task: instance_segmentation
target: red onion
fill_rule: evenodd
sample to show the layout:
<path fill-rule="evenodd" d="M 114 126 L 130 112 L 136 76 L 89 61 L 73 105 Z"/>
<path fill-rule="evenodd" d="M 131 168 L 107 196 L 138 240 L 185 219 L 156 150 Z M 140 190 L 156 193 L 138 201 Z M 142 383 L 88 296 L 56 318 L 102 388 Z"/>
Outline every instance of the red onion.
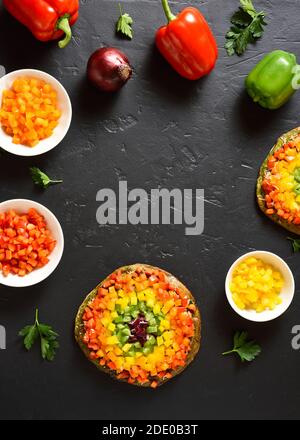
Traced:
<path fill-rule="evenodd" d="M 128 80 L 132 74 L 132 69 L 129 63 L 127 56 L 117 49 L 110 47 L 102 48 L 95 51 L 91 56 L 88 62 L 87 69 L 87 74 L 89 79 L 95 86 L 104 91 L 111 92 L 119 90 Z"/>

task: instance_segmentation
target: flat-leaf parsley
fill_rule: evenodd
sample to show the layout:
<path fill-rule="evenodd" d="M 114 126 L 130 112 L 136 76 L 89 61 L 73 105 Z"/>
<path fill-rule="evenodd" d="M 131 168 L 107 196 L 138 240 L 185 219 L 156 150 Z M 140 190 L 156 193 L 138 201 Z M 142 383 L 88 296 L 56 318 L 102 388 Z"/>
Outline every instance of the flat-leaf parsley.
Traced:
<path fill-rule="evenodd" d="M 240 332 L 236 332 L 234 336 L 234 346 L 232 350 L 222 353 L 222 355 L 227 355 L 237 353 L 243 362 L 245 361 L 249 362 L 254 360 L 261 352 L 261 348 L 258 344 L 253 341 L 247 341 L 248 337 L 247 332 L 244 331 Z"/>
<path fill-rule="evenodd" d="M 133 32 L 132 28 L 133 20 L 129 15 L 128 13 L 123 13 L 121 6 L 119 2 L 120 16 L 116 25 L 116 29 L 117 33 L 119 33 L 130 39 L 134 38 L 133 37 Z"/>
<path fill-rule="evenodd" d="M 50 179 L 50 177 L 39 169 L 39 168 L 34 166 L 30 168 L 30 173 L 33 181 L 35 185 L 37 185 L 45 189 L 49 187 L 51 185 L 58 184 L 64 182 L 61 180 L 54 180 Z"/>
<path fill-rule="evenodd" d="M 267 23 L 265 21 L 265 14 L 263 11 L 257 12 L 251 0 L 240 0 L 240 7 L 237 12 L 234 13 L 231 19 L 232 26 L 226 35 L 226 41 L 225 47 L 229 56 L 236 54 L 241 56 L 247 48 L 248 44 L 253 43 L 263 35 L 264 27 Z"/>
<path fill-rule="evenodd" d="M 36 309 L 35 317 L 35 321 L 33 325 L 27 325 L 19 332 L 19 336 L 21 336 L 24 338 L 23 342 L 26 349 L 30 350 L 38 338 L 40 338 L 41 350 L 42 358 L 51 361 L 55 358 L 56 350 L 59 346 L 59 344 L 57 340 L 58 334 L 53 330 L 51 326 L 45 324 L 41 324 L 38 319 L 38 309 Z"/>

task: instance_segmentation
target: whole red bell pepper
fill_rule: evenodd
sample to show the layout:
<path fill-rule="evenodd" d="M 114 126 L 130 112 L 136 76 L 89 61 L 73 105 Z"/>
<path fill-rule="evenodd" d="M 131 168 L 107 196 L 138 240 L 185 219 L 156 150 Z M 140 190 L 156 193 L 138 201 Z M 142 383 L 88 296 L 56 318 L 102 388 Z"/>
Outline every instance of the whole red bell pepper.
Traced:
<path fill-rule="evenodd" d="M 182 76 L 190 80 L 196 80 L 208 74 L 214 68 L 218 55 L 218 51 L 216 42 L 211 30 L 206 20 L 199 10 L 192 7 L 188 7 L 183 10 L 177 16 L 173 15 L 168 4 L 168 0 L 162 0 L 162 5 L 168 21 L 167 25 L 160 28 L 156 34 L 156 44 L 160 52 L 177 72 Z"/>
<path fill-rule="evenodd" d="M 79 0 L 3 0 L 3 3 L 8 11 L 19 21 L 28 28 L 37 39 L 41 41 L 48 41 L 58 39 L 65 35 L 64 39 L 59 42 L 59 47 L 63 48 L 70 42 L 72 34 L 70 26 L 74 24 L 78 18 Z"/>

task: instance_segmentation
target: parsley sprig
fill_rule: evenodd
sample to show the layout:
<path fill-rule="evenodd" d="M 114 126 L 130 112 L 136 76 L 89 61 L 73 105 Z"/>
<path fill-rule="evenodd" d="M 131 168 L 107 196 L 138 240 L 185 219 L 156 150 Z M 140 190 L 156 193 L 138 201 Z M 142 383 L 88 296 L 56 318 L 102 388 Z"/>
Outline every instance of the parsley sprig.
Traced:
<path fill-rule="evenodd" d="M 37 339 L 40 338 L 41 354 L 44 360 L 52 361 L 55 357 L 56 351 L 59 346 L 59 344 L 57 340 L 58 334 L 53 330 L 51 326 L 45 324 L 41 324 L 38 319 L 38 309 L 36 309 L 35 316 L 35 321 L 33 325 L 27 325 L 19 332 L 19 336 L 21 336 L 24 338 L 23 342 L 26 349 L 29 350 L 31 349 Z"/>
<path fill-rule="evenodd" d="M 236 54 L 241 56 L 247 48 L 248 44 L 253 43 L 258 39 L 262 37 L 264 30 L 264 26 L 268 25 L 264 20 L 266 15 L 263 11 L 257 12 L 251 0 L 240 0 L 240 7 L 237 12 L 234 13 L 231 19 L 232 26 L 226 35 L 226 41 L 225 47 L 229 56 Z"/>
<path fill-rule="evenodd" d="M 295 253 L 300 252 L 300 239 L 296 239 L 288 237 L 287 239 L 291 241 L 294 254 Z"/>
<path fill-rule="evenodd" d="M 120 16 L 118 20 L 116 25 L 116 29 L 117 33 L 119 33 L 130 39 L 134 38 L 133 37 L 133 32 L 132 28 L 133 20 L 129 15 L 128 13 L 123 13 L 123 11 L 120 2 L 119 4 Z"/>
<path fill-rule="evenodd" d="M 254 360 L 261 352 L 261 348 L 258 344 L 253 341 L 248 341 L 248 334 L 244 330 L 240 332 L 236 332 L 234 336 L 234 346 L 232 350 L 222 353 L 222 355 L 227 355 L 237 353 L 242 361 L 243 362 L 245 361 L 250 362 Z"/>
<path fill-rule="evenodd" d="M 52 180 L 48 175 L 43 172 L 37 167 L 36 168 L 35 166 L 30 168 L 30 173 L 33 181 L 35 185 L 37 185 L 45 189 L 49 187 L 51 185 L 58 184 L 63 182 L 63 180 Z"/>

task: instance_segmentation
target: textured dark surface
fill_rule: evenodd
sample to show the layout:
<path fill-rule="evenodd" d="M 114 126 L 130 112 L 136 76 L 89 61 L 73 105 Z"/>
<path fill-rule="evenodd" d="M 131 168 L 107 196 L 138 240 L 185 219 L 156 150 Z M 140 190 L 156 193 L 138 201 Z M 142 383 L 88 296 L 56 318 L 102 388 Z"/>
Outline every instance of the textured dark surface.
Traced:
<path fill-rule="evenodd" d="M 300 353 L 291 349 L 291 327 L 300 323 L 298 290 L 292 307 L 282 318 L 268 324 L 251 324 L 237 317 L 226 302 L 223 281 L 230 264 L 245 251 L 263 249 L 278 253 L 293 269 L 297 283 L 300 272 L 298 255 L 292 255 L 286 232 L 264 217 L 257 209 L 254 194 L 258 168 L 278 136 L 299 124 L 299 96 L 295 96 L 284 108 L 272 113 L 261 109 L 250 102 L 244 91 L 244 77 L 265 52 L 279 48 L 295 52 L 299 56 L 299 0 L 256 1 L 257 6 L 266 9 L 269 24 L 262 40 L 242 57 L 228 58 L 223 48 L 230 17 L 239 2 L 235 0 L 188 1 L 200 8 L 212 26 L 220 51 L 217 67 L 209 77 L 195 83 L 185 81 L 173 72 L 153 47 L 154 30 L 165 21 L 159 0 L 124 1 L 124 7 L 135 19 L 133 42 L 121 40 L 114 36 L 114 23 L 117 16 L 117 1 L 82 0 L 80 20 L 74 29 L 74 39 L 65 51 L 58 50 L 55 43 L 46 45 L 36 42 L 27 31 L 0 8 L 0 62 L 8 71 L 28 67 L 45 70 L 59 79 L 69 91 L 74 111 L 72 126 L 67 137 L 57 149 L 35 160 L 3 155 L 0 161 L 0 200 L 20 197 L 31 198 L 48 206 L 59 217 L 65 233 L 66 249 L 60 266 L 48 280 L 35 287 L 17 290 L 0 287 L 0 323 L 6 326 L 8 334 L 7 351 L 0 351 L 0 417 L 12 419 L 79 418 L 140 419 L 299 418 L 300 393 L 298 384 Z M 195 295 L 202 313 L 203 323 L 202 350 L 187 371 L 155 392 L 120 384 L 101 374 L 85 359 L 73 338 L 73 321 L 77 308 L 87 293 L 102 279 L 116 267 L 137 261 L 158 265 L 179 277 Z M 186 237 L 182 226 L 119 226 L 99 227 L 96 222 L 96 192 L 104 187 L 117 189 L 119 178 L 128 180 L 129 187 L 155 188 L 159 185 L 169 188 L 205 188 L 205 233 L 198 237 Z M 115 45 L 126 52 L 135 70 L 134 76 L 117 96 L 102 96 L 86 84 L 85 68 L 88 55 L 101 45 Z M 16 335 L 19 329 L 32 320 L 35 306 L 39 306 L 41 319 L 52 324 L 59 331 L 61 347 L 53 364 L 42 362 L 37 349 L 27 355 Z M 222 358 L 220 352 L 230 348 L 233 332 L 237 329 L 245 329 L 263 345 L 263 355 L 251 365 L 242 365 L 233 358 Z M 34 189 L 28 174 L 28 166 L 38 165 L 55 177 L 63 177 L 65 183 L 43 192 Z M 185 6 L 186 2 L 175 2 L 171 5 L 176 12 Z"/>

